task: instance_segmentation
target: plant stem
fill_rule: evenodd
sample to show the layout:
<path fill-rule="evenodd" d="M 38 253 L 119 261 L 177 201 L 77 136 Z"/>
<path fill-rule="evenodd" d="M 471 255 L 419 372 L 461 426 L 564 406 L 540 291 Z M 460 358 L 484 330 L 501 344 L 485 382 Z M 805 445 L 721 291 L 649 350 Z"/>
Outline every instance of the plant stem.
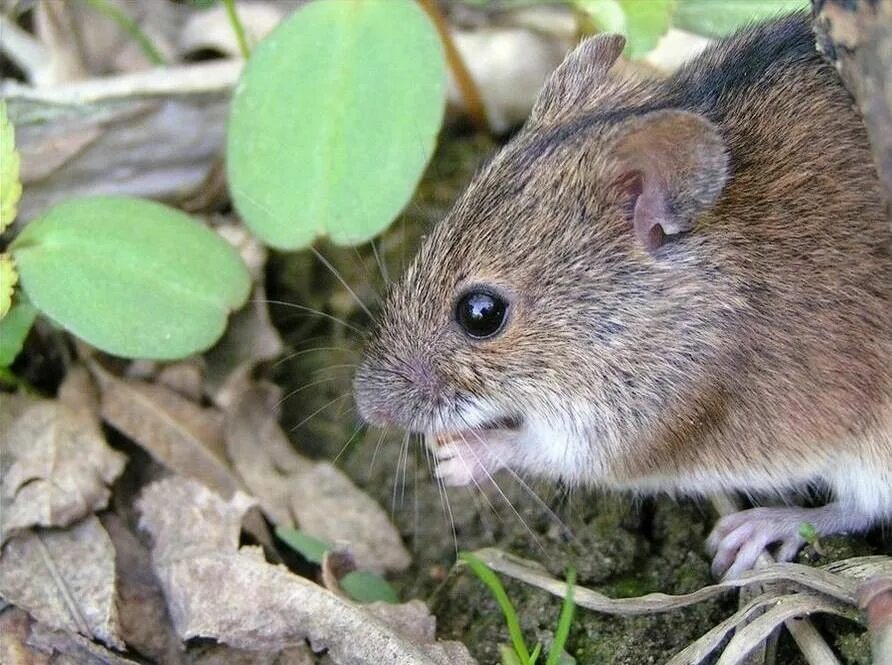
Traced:
<path fill-rule="evenodd" d="M 113 21 L 126 31 L 134 41 L 136 41 L 147 58 L 156 66 L 163 66 L 167 64 L 165 59 L 152 43 L 150 39 L 134 20 L 125 13 L 106 0 L 87 0 L 88 4 L 95 10 Z"/>
<path fill-rule="evenodd" d="M 430 17 L 439 35 L 444 48 L 446 59 L 460 93 L 465 103 L 467 113 L 476 127 L 490 131 L 487 115 L 478 89 L 451 36 L 447 22 L 435 0 L 418 0 L 420 5 Z"/>
<path fill-rule="evenodd" d="M 242 57 L 247 60 L 250 55 L 250 51 L 244 27 L 238 15 L 234 0 L 224 0 L 227 15 L 234 31 Z"/>
<path fill-rule="evenodd" d="M 563 601 L 562 607 L 555 636 L 547 658 L 546 665 L 558 665 L 566 644 L 573 618 L 575 607 L 574 596 L 576 573 L 574 568 L 570 568 L 567 573 L 566 581 L 567 587 L 567 591 Z"/>

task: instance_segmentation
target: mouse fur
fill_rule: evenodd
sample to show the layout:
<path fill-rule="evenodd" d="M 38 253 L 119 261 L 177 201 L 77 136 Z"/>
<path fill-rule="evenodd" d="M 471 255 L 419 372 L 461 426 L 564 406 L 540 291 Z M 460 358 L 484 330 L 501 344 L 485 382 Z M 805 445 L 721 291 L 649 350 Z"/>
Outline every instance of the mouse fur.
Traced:
<path fill-rule="evenodd" d="M 892 515 L 892 310 L 890 303 L 892 230 L 863 124 L 836 72 L 816 51 L 808 15 L 797 14 L 744 30 L 712 46 L 666 80 L 634 80 L 611 71 L 624 43 L 616 36 L 599 36 L 583 42 L 548 80 L 527 123 L 476 177 L 447 216 L 428 234 L 410 267 L 388 295 L 354 383 L 359 412 L 370 422 L 439 436 L 440 475 L 449 483 L 479 482 L 503 465 L 529 475 L 644 492 L 664 491 L 697 494 L 732 491 L 780 494 L 817 485 L 831 489 L 838 511 L 818 524 L 826 530 L 867 527 Z M 470 340 L 455 322 L 456 298 L 477 284 L 502 294 L 510 305 L 504 330 L 492 339 Z M 734 550 L 718 568 L 751 565 Z M 784 539 L 772 531 L 764 544 Z"/>

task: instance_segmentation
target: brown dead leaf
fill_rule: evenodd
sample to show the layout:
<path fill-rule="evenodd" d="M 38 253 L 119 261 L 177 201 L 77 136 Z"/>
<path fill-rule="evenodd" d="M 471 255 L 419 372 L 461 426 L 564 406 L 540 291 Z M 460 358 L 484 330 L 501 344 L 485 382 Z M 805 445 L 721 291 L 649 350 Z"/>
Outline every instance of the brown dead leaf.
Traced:
<path fill-rule="evenodd" d="M 159 372 L 157 378 L 158 383 L 167 387 L 191 401 L 196 403 L 200 402 L 203 394 L 204 367 L 201 359 L 191 359 L 166 365 Z"/>
<path fill-rule="evenodd" d="M 194 665 L 315 665 L 316 661 L 308 646 L 292 647 L 277 653 L 262 652 L 237 649 L 224 645 L 212 645 L 194 653 L 190 653 L 189 664 Z"/>
<path fill-rule="evenodd" d="M 87 413 L 98 419 L 99 399 L 97 387 L 87 369 L 81 365 L 74 365 L 67 370 L 64 380 L 58 389 L 58 400 L 76 411 Z"/>
<path fill-rule="evenodd" d="M 51 661 L 52 665 L 140 665 L 136 661 L 120 656 L 98 644 L 80 635 L 59 630 L 54 630 L 41 623 L 34 623 L 31 627 L 31 632 L 26 643 L 45 653 L 53 654 Z"/>
<path fill-rule="evenodd" d="M 274 652 L 289 646 L 300 646 L 308 637 L 316 649 L 327 649 L 332 660 L 343 665 L 380 663 L 403 664 L 471 662 L 443 660 L 446 649 L 432 645 L 418 645 L 363 608 L 289 572 L 285 567 L 268 564 L 257 547 L 238 547 L 240 521 L 252 501 L 239 491 L 227 502 L 194 481 L 172 478 L 148 485 L 137 505 L 142 513 L 141 526 L 153 536 L 153 563 L 166 595 L 173 622 L 181 638 L 208 637 L 239 648 Z"/>
<path fill-rule="evenodd" d="M 222 417 L 216 410 L 203 408 L 163 386 L 139 381 L 119 379 L 94 362 L 92 368 L 101 388 L 101 415 L 104 420 L 136 442 L 167 468 L 182 475 L 195 478 L 226 497 L 231 496 L 240 486 L 238 479 L 233 475 L 225 461 L 222 439 Z"/>
<path fill-rule="evenodd" d="M 154 574 L 150 553 L 115 513 L 106 513 L 101 516 L 101 521 L 113 544 L 115 551 L 115 566 L 117 581 L 120 634 L 124 642 L 131 648 L 155 662 L 175 665 L 184 661 L 181 643 L 175 634 L 166 610 L 163 592 Z"/>
<path fill-rule="evenodd" d="M 33 621 L 23 610 L 10 606 L 0 613 L 0 663 L 7 665 L 50 665 L 50 654 L 41 652 L 30 646 L 26 642 L 30 632 L 30 627 Z"/>
<path fill-rule="evenodd" d="M 411 557 L 402 542 L 398 532 L 386 514 L 378 504 L 360 489 L 342 472 L 330 464 L 322 462 L 314 465 L 311 470 L 295 477 L 291 500 L 291 509 L 302 530 L 316 537 L 331 543 L 348 543 L 358 567 L 377 572 L 405 570 L 411 564 Z"/>
<path fill-rule="evenodd" d="M 150 68 L 154 65 L 126 29 L 109 17 L 99 13 L 86 2 L 59 2 L 44 0 L 39 4 L 37 29 L 42 42 L 47 46 L 51 60 L 57 61 L 53 78 L 43 83 L 64 83 L 94 75 L 136 71 Z M 128 0 L 107 0 L 109 4 L 139 26 L 154 48 L 169 62 L 175 54 L 174 46 L 180 24 L 176 6 L 166 0 L 142 0 L 135 2 Z"/>
<path fill-rule="evenodd" d="M 114 549 L 110 539 L 97 518 L 91 515 L 68 529 L 40 530 L 19 535 L 6 544 L 0 557 L 0 595 L 50 627 L 78 633 L 121 649 L 125 646 L 120 638 L 118 616 L 116 606 Z"/>
<path fill-rule="evenodd" d="M 380 572 L 404 570 L 412 561 L 396 529 L 380 506 L 359 488 L 342 472 L 329 463 L 312 461 L 295 453 L 278 423 L 275 407 L 280 392 L 268 384 L 245 385 L 228 412 L 225 430 L 226 443 L 229 456 L 246 485 L 258 498 L 265 511 L 280 525 L 292 526 L 295 521 L 309 534 L 333 544 L 347 544 L 359 568 Z"/>
<path fill-rule="evenodd" d="M 3 508 L 0 527 L 0 545 L 17 532 L 32 526 L 66 526 L 86 515 L 107 505 L 110 493 L 107 487 L 121 474 L 126 461 L 125 456 L 109 447 L 106 443 L 92 413 L 74 409 L 60 401 L 40 400 L 27 406 L 19 399 L 8 399 L 4 396 L 0 410 L 21 410 L 18 416 L 10 420 L 0 433 L 0 501 Z"/>

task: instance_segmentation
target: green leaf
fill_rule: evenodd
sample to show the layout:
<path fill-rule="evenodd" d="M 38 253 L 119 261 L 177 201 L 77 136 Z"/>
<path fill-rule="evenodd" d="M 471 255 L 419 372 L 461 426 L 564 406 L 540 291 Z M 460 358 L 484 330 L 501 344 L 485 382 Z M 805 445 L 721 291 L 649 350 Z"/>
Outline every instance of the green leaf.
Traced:
<path fill-rule="evenodd" d="M 811 8 L 810 0 L 735 0 L 731 2 L 717 2 L 713 0 L 678 0 L 672 20 L 674 26 L 694 33 L 716 38 L 724 36 L 749 23 L 767 20 L 799 10 Z"/>
<path fill-rule="evenodd" d="M 500 664 L 503 665 L 523 665 L 522 664 L 514 648 L 509 644 L 499 644 L 498 649 L 500 656 Z"/>
<path fill-rule="evenodd" d="M 531 665 L 531 657 L 523 637 L 517 613 L 497 575 L 477 556 L 469 552 L 463 552 L 459 554 L 459 559 L 467 564 L 481 581 L 488 587 L 502 610 L 513 646 L 521 665 Z"/>
<path fill-rule="evenodd" d="M 356 570 L 348 573 L 339 580 L 340 588 L 353 599 L 359 602 L 365 603 L 379 601 L 395 604 L 399 602 L 399 598 L 389 583 L 382 577 L 376 573 L 370 571 Z"/>
<path fill-rule="evenodd" d="M 18 280 L 18 275 L 12 258 L 9 254 L 3 253 L 0 256 L 0 321 L 4 318 L 8 312 L 12 304 L 14 288 Z"/>
<path fill-rule="evenodd" d="M 11 308 L 7 314 L 0 322 L 0 367 L 9 367 L 20 352 L 37 314 L 37 310 L 26 300 L 19 300 Z"/>
<path fill-rule="evenodd" d="M 275 530 L 276 536 L 309 561 L 316 564 L 321 565 L 325 552 L 331 549 L 329 544 L 321 540 L 309 535 L 302 531 L 288 527 L 278 526 Z"/>
<path fill-rule="evenodd" d="M 575 569 L 569 568 L 566 579 L 567 591 L 563 601 L 557 629 L 545 665 L 564 665 L 568 662 L 576 662 L 571 658 L 564 651 L 572 622 L 575 609 L 574 597 L 576 574 Z"/>
<path fill-rule="evenodd" d="M 223 333 L 229 312 L 243 305 L 250 291 L 250 275 L 236 251 L 214 232 L 183 213 L 157 203 L 124 197 L 92 197 L 61 203 L 27 225 L 11 246 L 23 288 L 33 305 L 75 335 L 106 352 L 125 357 L 167 360 L 180 358 L 208 349 Z"/>
<path fill-rule="evenodd" d="M 651 51 L 668 29 L 674 5 L 674 0 L 574 0 L 575 6 L 591 18 L 600 32 L 624 34 L 627 41 L 625 52 L 630 58 L 641 58 Z"/>
<path fill-rule="evenodd" d="M 14 128 L 8 117 L 6 102 L 0 99 L 0 232 L 1 234 L 14 219 L 17 212 L 17 205 L 22 193 L 22 188 L 20 180 L 20 157 L 15 148 Z"/>
<path fill-rule="evenodd" d="M 445 108 L 446 68 L 440 39 L 424 11 L 412 0 L 364 0 L 360 2 L 317 0 L 296 11 L 255 47 L 234 95 L 228 129 L 228 177 L 235 205 L 249 227 L 265 243 L 284 250 L 306 247 L 317 237 L 326 235 L 339 245 L 364 243 L 386 228 L 408 202 L 433 151 Z"/>

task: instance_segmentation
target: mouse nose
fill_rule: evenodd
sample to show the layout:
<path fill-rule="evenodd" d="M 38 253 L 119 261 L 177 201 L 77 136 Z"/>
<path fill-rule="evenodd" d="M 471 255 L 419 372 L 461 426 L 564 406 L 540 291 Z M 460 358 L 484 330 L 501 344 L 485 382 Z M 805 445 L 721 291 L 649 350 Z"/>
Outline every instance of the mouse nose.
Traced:
<path fill-rule="evenodd" d="M 369 424 L 381 427 L 395 426 L 408 427 L 415 419 L 418 413 L 430 411 L 431 403 L 439 397 L 443 389 L 442 379 L 435 373 L 427 362 L 422 361 L 407 363 L 399 363 L 399 368 L 374 364 L 372 360 L 361 363 L 357 370 L 353 383 L 354 399 L 360 416 Z"/>

